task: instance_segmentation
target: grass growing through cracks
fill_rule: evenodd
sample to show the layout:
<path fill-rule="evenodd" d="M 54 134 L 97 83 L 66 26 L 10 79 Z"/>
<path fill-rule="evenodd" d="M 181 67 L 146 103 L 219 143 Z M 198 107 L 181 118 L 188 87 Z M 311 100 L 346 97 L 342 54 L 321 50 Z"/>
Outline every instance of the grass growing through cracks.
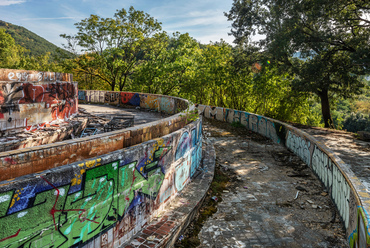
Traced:
<path fill-rule="evenodd" d="M 230 177 L 226 173 L 222 171 L 218 164 L 215 169 L 215 173 L 214 178 L 208 191 L 205 199 L 196 218 L 191 222 L 185 231 L 183 235 L 184 238 L 180 241 L 179 239 L 175 244 L 175 247 L 182 248 L 196 247 L 200 245 L 200 241 L 198 235 L 202 228 L 206 220 L 215 213 L 217 212 L 217 204 L 222 201 L 221 194 L 227 187 L 229 183 Z M 217 202 L 211 198 L 214 196 L 218 197 Z"/>

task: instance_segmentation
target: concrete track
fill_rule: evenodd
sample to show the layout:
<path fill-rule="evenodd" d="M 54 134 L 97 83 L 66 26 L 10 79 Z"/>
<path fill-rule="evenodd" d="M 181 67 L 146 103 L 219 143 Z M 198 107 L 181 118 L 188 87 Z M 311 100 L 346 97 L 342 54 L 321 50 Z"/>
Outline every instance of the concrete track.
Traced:
<path fill-rule="evenodd" d="M 306 165 L 301 162 L 299 158 L 285 148 L 243 128 L 232 128 L 230 124 L 214 121 L 210 123 L 205 119 L 204 131 L 214 145 L 216 152 L 216 165 L 229 175 L 230 181 L 227 189 L 222 193 L 217 206 L 217 212 L 206 221 L 199 235 L 202 247 L 347 247 L 344 230 L 338 216 L 339 216 L 327 193 L 317 178 Z"/>

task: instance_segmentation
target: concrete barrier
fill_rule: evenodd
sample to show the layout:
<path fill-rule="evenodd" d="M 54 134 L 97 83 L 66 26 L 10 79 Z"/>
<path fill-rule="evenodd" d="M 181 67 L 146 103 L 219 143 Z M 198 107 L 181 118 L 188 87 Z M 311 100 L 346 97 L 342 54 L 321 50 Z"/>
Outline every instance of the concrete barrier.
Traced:
<path fill-rule="evenodd" d="M 370 195 L 360 181 L 345 163 L 328 148 L 313 137 L 302 131 L 290 125 L 270 118 L 242 111 L 218 107 L 203 105 L 196 105 L 199 110 L 205 117 L 231 123 L 240 123 L 248 129 L 258 133 L 272 140 L 285 146 L 297 155 L 311 168 L 326 187 L 341 216 L 346 232 L 350 247 L 370 247 L 370 229 L 369 225 L 370 221 L 369 213 L 370 209 Z"/>
<path fill-rule="evenodd" d="M 186 114 L 177 112 L 187 109 L 195 109 L 186 100 L 167 96 L 126 92 L 79 91 L 78 97 L 82 102 L 102 103 L 116 105 L 129 104 L 175 115 L 162 120 L 122 130 L 32 148 L 0 153 L 0 173 L 2 182 L 0 182 L 0 247 L 116 247 L 128 240 L 139 231 L 184 188 L 198 167 L 202 156 L 201 118 L 188 124 Z"/>
<path fill-rule="evenodd" d="M 73 82 L 72 75 L 65 73 L 43 72 L 22 70 L 4 69 L 0 69 L 0 131 L 5 134 L 11 130 L 15 130 L 24 129 L 31 130 L 58 120 L 64 120 L 69 118 L 78 112 L 77 92 L 77 82 Z"/>

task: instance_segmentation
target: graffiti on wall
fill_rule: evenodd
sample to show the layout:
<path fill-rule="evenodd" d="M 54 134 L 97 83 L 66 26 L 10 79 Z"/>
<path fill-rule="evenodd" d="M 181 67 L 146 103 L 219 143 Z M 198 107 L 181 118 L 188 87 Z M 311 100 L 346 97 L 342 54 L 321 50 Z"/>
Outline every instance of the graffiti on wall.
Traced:
<path fill-rule="evenodd" d="M 309 165 L 325 186 L 329 191 L 332 198 L 341 216 L 348 233 L 352 233 L 349 236 L 349 242 L 351 247 L 355 247 L 355 243 L 367 242 L 369 235 L 364 235 L 367 228 L 364 223 L 368 223 L 369 217 L 363 214 L 362 207 L 358 206 L 356 199 L 347 180 L 339 168 L 331 158 L 315 144 L 289 130 L 287 134 L 286 146 L 302 159 L 307 165 Z M 357 219 L 362 221 L 359 221 L 365 225 L 358 225 Z"/>
<path fill-rule="evenodd" d="M 78 91 L 78 100 L 80 100 L 85 101 L 86 99 L 86 94 L 85 96 L 86 91 Z"/>
<path fill-rule="evenodd" d="M 120 92 L 106 92 L 105 95 L 105 103 L 114 105 L 118 105 L 120 100 Z"/>
<path fill-rule="evenodd" d="M 311 165 L 311 155 L 310 151 L 311 143 L 308 139 L 307 141 L 299 136 L 295 134 L 291 131 L 289 130 L 287 135 L 286 144 L 287 148 L 294 152 L 297 155 L 308 165 Z"/>
<path fill-rule="evenodd" d="M 10 81 L 23 82 L 38 82 L 42 81 L 46 82 L 51 81 L 72 81 L 72 79 L 71 75 L 66 73 L 46 72 L 25 71 L 15 70 L 17 71 L 10 70 L 6 70 L 4 71 L 8 71 L 6 80 Z"/>
<path fill-rule="evenodd" d="M 156 96 L 157 95 L 153 95 L 147 94 L 149 95 L 142 95 L 140 99 L 141 100 L 140 105 L 140 107 L 147 109 L 149 109 L 157 111 L 159 110 L 159 107 L 160 97 Z"/>
<path fill-rule="evenodd" d="M 238 123 L 242 122 L 240 121 L 240 117 L 242 113 L 243 112 L 231 109 L 224 109 L 224 121 L 231 123 Z"/>
<path fill-rule="evenodd" d="M 0 128 L 3 130 L 7 129 L 25 127 L 30 130 L 35 125 L 43 125 L 48 122 L 55 120 L 68 118 L 77 112 L 77 83 L 65 82 L 60 82 L 43 83 L 13 82 L 0 84 L 0 106 L 1 104 L 0 115 Z"/>
<path fill-rule="evenodd" d="M 19 107 L 18 102 L 23 96 L 23 86 L 18 83 L 8 83 L 2 85 L 2 89 L 0 92 L 0 97 L 1 113 L 9 113 L 9 115 L 14 111 L 19 111 Z"/>
<path fill-rule="evenodd" d="M 0 226 L 8 228 L 1 228 L 0 235 L 3 246 L 17 247 L 22 246 L 33 246 L 37 244 L 46 245 L 52 241 L 55 247 L 68 247 L 85 242 L 96 235 L 104 231 L 120 220 L 134 208 L 144 202 L 146 198 L 154 200 L 157 196 L 160 187 L 164 178 L 164 172 L 160 164 L 161 160 L 172 148 L 165 146 L 157 146 L 152 155 L 138 161 L 127 162 L 123 160 L 101 165 L 101 159 L 94 160 L 79 164 L 74 171 L 74 175 L 64 175 L 63 182 L 69 176 L 70 180 L 68 183 L 55 183 L 52 176 L 44 175 L 34 180 L 33 184 L 26 185 L 0 194 L 1 204 Z"/>
<path fill-rule="evenodd" d="M 307 165 L 311 166 L 313 170 L 328 189 L 333 200 L 342 218 L 349 235 L 349 241 L 350 247 L 366 247 L 370 245 L 370 233 L 368 232 L 370 223 L 370 216 L 362 206 L 359 206 L 360 202 L 357 199 L 354 193 L 356 190 L 350 185 L 350 181 L 345 177 L 343 172 L 339 169 L 340 167 L 328 154 L 318 147 L 314 142 L 283 124 L 265 117 L 256 115 L 241 111 L 237 111 L 228 109 L 224 109 L 224 118 L 217 117 L 219 108 L 202 105 L 197 105 L 198 108 L 205 117 L 217 119 L 222 121 L 226 121 L 231 123 L 237 121 L 240 115 L 240 123 L 252 131 L 257 132 L 271 139 L 277 143 L 284 141 L 286 146 L 303 160 Z M 368 193 L 360 192 L 368 198 Z"/>
<path fill-rule="evenodd" d="M 122 92 L 121 93 L 121 104 L 126 104 L 136 106 L 140 106 L 140 97 L 138 93 Z"/>
<path fill-rule="evenodd" d="M 191 167 L 197 168 L 200 160 L 197 154 L 201 145 L 201 126 L 199 122 L 191 131 L 179 132 L 164 139 L 160 138 L 142 145 L 117 151 L 115 156 L 109 155 L 99 158 L 82 162 L 34 177 L 13 182 L 0 187 L 0 247 L 76 247 L 99 238 L 99 244 L 113 243 L 107 236 L 119 239 L 146 223 L 149 214 L 152 213 L 184 187 L 189 181 Z M 176 151 L 172 148 L 176 144 Z"/>
<path fill-rule="evenodd" d="M 172 97 L 162 96 L 160 99 L 160 105 L 159 107 L 161 112 L 162 112 L 170 114 L 174 114 L 175 104 L 174 99 Z"/>

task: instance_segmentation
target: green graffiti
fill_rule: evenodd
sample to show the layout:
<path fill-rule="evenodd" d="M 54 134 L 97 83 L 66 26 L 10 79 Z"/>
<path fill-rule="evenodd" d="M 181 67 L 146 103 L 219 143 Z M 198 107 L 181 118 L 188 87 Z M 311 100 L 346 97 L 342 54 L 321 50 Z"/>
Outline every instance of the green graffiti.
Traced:
<path fill-rule="evenodd" d="M 151 158 L 139 163 L 135 161 L 127 163 L 116 161 L 103 165 L 96 163 L 96 167 L 90 166 L 90 163 L 80 164 L 81 175 L 77 175 L 78 180 L 71 179 L 71 183 L 57 187 L 53 185 L 52 180 L 42 177 L 38 179 L 38 186 L 46 190 L 35 194 L 34 197 L 28 195 L 29 201 L 23 208 L 9 214 L 9 209 L 18 205 L 17 201 L 22 201 L 22 189 L 16 189 L 0 194 L 0 247 L 69 247 L 87 242 L 101 233 L 105 232 L 119 221 L 126 215 L 128 210 L 140 204 L 140 196 L 155 200 L 165 176 L 159 164 L 160 160 L 167 154 L 171 147 L 156 147 Z M 79 186 L 81 190 L 68 194 L 72 187 Z"/>

